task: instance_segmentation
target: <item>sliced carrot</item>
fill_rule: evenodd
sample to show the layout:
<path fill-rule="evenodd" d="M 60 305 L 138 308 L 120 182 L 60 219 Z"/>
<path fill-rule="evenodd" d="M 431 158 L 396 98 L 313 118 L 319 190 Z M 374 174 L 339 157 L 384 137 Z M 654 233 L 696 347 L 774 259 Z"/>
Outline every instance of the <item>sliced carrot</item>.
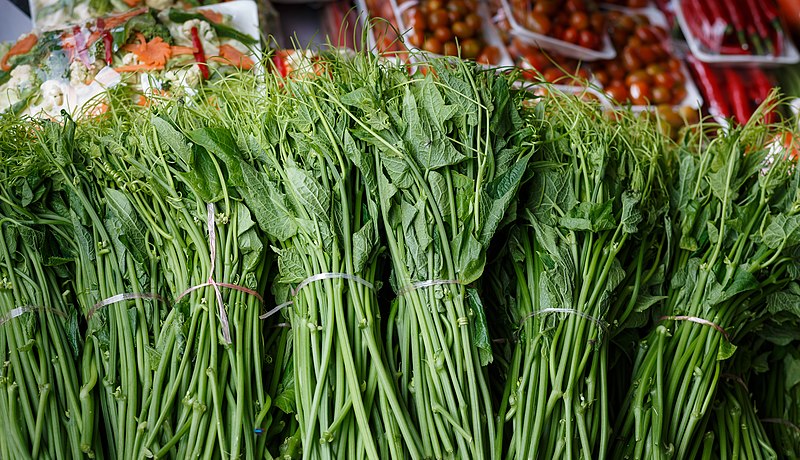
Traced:
<path fill-rule="evenodd" d="M 137 6 L 140 4 L 141 0 L 123 0 L 126 5 L 132 8 Z"/>
<path fill-rule="evenodd" d="M 30 33 L 16 42 L 3 57 L 0 61 L 0 68 L 4 71 L 10 71 L 11 68 L 8 61 L 11 57 L 28 53 L 36 44 L 38 41 L 38 37 L 35 33 Z"/>
<path fill-rule="evenodd" d="M 248 70 L 252 68 L 254 64 L 252 59 L 234 47 L 228 44 L 223 44 L 219 46 L 220 56 L 213 57 L 212 60 L 225 63 L 230 64 L 245 70 Z"/>
<path fill-rule="evenodd" d="M 200 10 L 199 12 L 208 20 L 213 23 L 219 24 L 223 22 L 224 18 L 222 14 L 216 11 L 210 10 Z"/>
<path fill-rule="evenodd" d="M 128 44 L 123 46 L 124 50 L 134 53 L 139 59 L 139 61 L 148 66 L 160 68 L 163 68 L 172 55 L 172 50 L 169 44 L 163 41 L 163 39 L 159 36 L 154 37 L 150 42 L 146 42 L 145 38 L 141 33 L 137 33 L 136 36 L 137 43 Z"/>
<path fill-rule="evenodd" d="M 141 8 L 135 9 L 124 13 L 106 18 L 105 23 L 105 29 L 110 30 L 115 28 L 123 24 L 129 20 L 148 11 L 148 8 L 145 7 Z"/>
<path fill-rule="evenodd" d="M 195 49 L 191 47 L 190 47 L 174 45 L 171 47 L 172 54 L 173 56 L 184 55 L 188 55 L 186 54 L 192 55 L 195 53 Z"/>

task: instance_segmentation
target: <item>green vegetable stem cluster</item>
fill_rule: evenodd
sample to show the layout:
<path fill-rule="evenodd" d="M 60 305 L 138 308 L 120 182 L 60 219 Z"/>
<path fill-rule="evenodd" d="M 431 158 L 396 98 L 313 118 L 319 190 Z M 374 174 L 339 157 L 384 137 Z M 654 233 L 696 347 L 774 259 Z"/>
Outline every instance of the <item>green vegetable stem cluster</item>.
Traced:
<path fill-rule="evenodd" d="M 145 107 L 123 86 L 108 93 L 92 119 L 41 120 L 0 116 L 0 458 L 386 459 L 795 458 L 800 449 L 800 168 L 772 133 L 787 126 L 751 122 L 722 129 L 702 124 L 686 128 L 677 142 L 662 136 L 658 118 L 622 111 L 607 115 L 600 104 L 550 88 L 542 97 L 519 84 L 515 75 L 457 60 L 412 58 L 413 67 L 364 53 L 326 52 L 294 61 L 290 72 L 271 72 L 271 60 L 262 61 L 263 75 L 240 73 L 212 80 L 192 97 L 152 97 Z M 193 19 L 177 11 L 175 20 Z"/>

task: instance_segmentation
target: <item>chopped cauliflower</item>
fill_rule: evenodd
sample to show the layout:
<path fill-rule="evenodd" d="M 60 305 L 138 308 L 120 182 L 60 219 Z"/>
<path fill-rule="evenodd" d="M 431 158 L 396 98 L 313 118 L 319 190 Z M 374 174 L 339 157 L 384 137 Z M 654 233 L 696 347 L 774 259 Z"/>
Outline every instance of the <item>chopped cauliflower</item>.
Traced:
<path fill-rule="evenodd" d="M 4 84 L 0 86 L 0 112 L 3 112 L 21 100 L 23 93 L 34 85 L 36 81 L 36 76 L 33 71 L 33 68 L 29 65 L 19 65 L 10 71 L 10 79 Z"/>
<path fill-rule="evenodd" d="M 122 65 L 125 66 L 136 65 L 140 65 L 141 63 L 139 60 L 137 55 L 133 53 L 128 53 L 122 56 Z"/>
<path fill-rule="evenodd" d="M 76 86 L 84 84 L 89 84 L 95 77 L 100 70 L 106 66 L 105 61 L 98 59 L 88 67 L 80 60 L 76 60 L 71 63 L 69 72 L 71 85 Z"/>
<path fill-rule="evenodd" d="M 172 6 L 173 2 L 172 0 L 146 0 L 146 5 L 151 8 L 159 10 L 164 10 Z"/>
<path fill-rule="evenodd" d="M 180 88 L 196 88 L 202 83 L 202 75 L 199 66 L 196 64 L 191 64 L 193 65 L 167 71 L 164 75 L 164 79 L 169 82 L 174 91 Z"/>
<path fill-rule="evenodd" d="M 56 80 L 47 80 L 42 85 L 40 89 L 41 95 L 41 101 L 39 105 L 44 112 L 51 114 L 60 110 L 64 103 L 64 92 L 60 82 Z"/>

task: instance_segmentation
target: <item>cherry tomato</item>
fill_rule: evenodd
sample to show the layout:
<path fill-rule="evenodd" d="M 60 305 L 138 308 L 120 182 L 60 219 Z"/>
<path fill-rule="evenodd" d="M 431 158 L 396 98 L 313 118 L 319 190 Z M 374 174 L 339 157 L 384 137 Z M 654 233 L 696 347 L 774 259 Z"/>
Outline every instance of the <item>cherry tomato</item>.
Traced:
<path fill-rule="evenodd" d="M 463 0 L 449 0 L 446 7 L 448 11 L 456 12 L 462 17 L 469 13 L 469 8 Z"/>
<path fill-rule="evenodd" d="M 464 59 L 475 60 L 481 52 L 482 47 L 480 42 L 476 39 L 472 38 L 468 38 L 461 42 L 461 55 Z"/>
<path fill-rule="evenodd" d="M 601 12 L 595 12 L 591 14 L 590 23 L 591 29 L 598 33 L 602 33 L 605 29 L 606 22 L 605 18 Z"/>
<path fill-rule="evenodd" d="M 653 26 L 646 25 L 642 25 L 637 28 L 635 34 L 640 39 L 642 43 L 648 44 L 652 44 L 661 42 L 663 38 L 656 30 Z"/>
<path fill-rule="evenodd" d="M 645 69 L 648 75 L 652 77 L 656 75 L 664 72 L 664 70 L 662 66 L 657 63 L 652 63 L 648 65 L 647 65 Z"/>
<path fill-rule="evenodd" d="M 629 87 L 633 85 L 634 83 L 641 82 L 645 83 L 650 84 L 652 81 L 651 77 L 643 70 L 637 70 L 627 75 L 625 79 L 625 85 Z"/>
<path fill-rule="evenodd" d="M 587 11 L 583 0 L 567 0 L 565 4 L 565 10 L 571 13 L 578 11 Z"/>
<path fill-rule="evenodd" d="M 453 38 L 453 33 L 450 28 L 446 27 L 439 27 L 434 30 L 434 37 L 438 40 L 443 43 L 447 42 Z"/>
<path fill-rule="evenodd" d="M 647 66 L 651 65 L 655 62 L 657 62 L 658 58 L 656 54 L 655 54 L 650 46 L 638 46 L 635 48 L 638 52 L 638 55 L 643 65 Z"/>
<path fill-rule="evenodd" d="M 625 68 L 618 60 L 614 60 L 609 62 L 606 66 L 606 69 L 611 79 L 623 79 L 626 73 Z"/>
<path fill-rule="evenodd" d="M 687 95 L 687 91 L 685 87 L 681 85 L 682 86 L 676 86 L 672 91 L 672 103 L 677 104 L 681 102 L 685 99 Z"/>
<path fill-rule="evenodd" d="M 666 104 L 672 101 L 672 95 L 669 89 L 661 86 L 654 86 L 652 89 L 652 102 L 658 104 Z"/>
<path fill-rule="evenodd" d="M 482 19 L 478 14 L 474 13 L 470 13 L 464 17 L 464 21 L 468 26 L 474 30 L 480 30 L 482 27 Z"/>
<path fill-rule="evenodd" d="M 437 39 L 433 37 L 429 37 L 424 41 L 423 49 L 429 52 L 437 54 L 442 54 L 443 50 L 443 46 L 441 42 Z"/>
<path fill-rule="evenodd" d="M 627 70 L 632 71 L 641 68 L 642 63 L 637 54 L 634 48 L 630 47 L 626 47 L 623 51 L 623 55 L 622 57 L 624 65 Z"/>
<path fill-rule="evenodd" d="M 628 98 L 628 91 L 622 83 L 616 82 L 617 83 L 612 82 L 610 85 L 605 88 L 605 92 L 606 96 L 613 100 L 620 102 L 625 102 Z"/>
<path fill-rule="evenodd" d="M 483 49 L 476 59 L 476 61 L 482 64 L 490 65 L 497 64 L 500 60 L 500 50 L 495 46 L 484 46 Z"/>
<path fill-rule="evenodd" d="M 557 11 L 559 6 L 559 2 L 550 0 L 544 1 L 536 1 L 532 11 L 549 16 L 553 14 Z"/>
<path fill-rule="evenodd" d="M 560 39 L 566 41 L 570 43 L 577 44 L 579 40 L 579 34 L 578 30 L 573 27 L 569 27 L 565 29 Z"/>
<path fill-rule="evenodd" d="M 681 70 L 681 61 L 676 58 L 670 58 L 667 63 L 668 67 L 670 70 L 679 71 Z"/>
<path fill-rule="evenodd" d="M 580 31 L 578 40 L 578 44 L 583 47 L 591 49 L 598 49 L 600 42 L 599 38 L 593 31 L 586 29 Z"/>
<path fill-rule="evenodd" d="M 526 15 L 525 27 L 532 32 L 543 35 L 547 35 L 551 29 L 551 22 L 547 16 L 536 12 L 532 12 Z"/>
<path fill-rule="evenodd" d="M 605 86 L 607 85 L 610 79 L 610 77 L 607 71 L 605 70 L 599 69 L 601 70 L 596 70 L 594 73 L 595 78 L 600 85 Z"/>
<path fill-rule="evenodd" d="M 469 27 L 464 21 L 459 21 L 452 24 L 452 31 L 454 35 L 461 39 L 465 39 L 473 37 L 475 34 L 475 30 Z"/>
<path fill-rule="evenodd" d="M 582 11 L 578 11 L 570 14 L 570 25 L 580 31 L 589 28 L 590 22 L 588 14 Z"/>
<path fill-rule="evenodd" d="M 459 49 L 458 48 L 457 44 L 453 41 L 447 41 L 443 46 L 443 54 L 447 56 L 458 56 Z"/>
<path fill-rule="evenodd" d="M 551 65 L 550 60 L 542 53 L 537 51 L 533 51 L 524 55 L 524 60 L 533 68 L 537 69 L 541 71 Z"/>
<path fill-rule="evenodd" d="M 416 47 L 421 47 L 424 42 L 424 29 L 414 29 L 414 30 L 409 40 L 412 45 Z"/>
<path fill-rule="evenodd" d="M 643 82 L 634 82 L 629 88 L 631 102 L 636 105 L 647 105 L 652 98 L 652 92 L 650 87 L 647 83 Z"/>
<path fill-rule="evenodd" d="M 636 24 L 632 17 L 627 15 L 624 15 L 620 17 L 615 26 L 618 28 L 629 32 L 634 30 L 636 28 Z"/>
<path fill-rule="evenodd" d="M 542 72 L 543 77 L 546 81 L 551 82 L 556 82 L 563 78 L 565 73 L 556 67 L 549 67 Z"/>
<path fill-rule="evenodd" d="M 424 30 L 426 27 L 426 20 L 422 10 L 421 9 L 417 9 L 412 16 L 412 20 L 410 26 L 414 29 Z"/>
<path fill-rule="evenodd" d="M 450 23 L 448 18 L 447 13 L 444 9 L 437 9 L 435 10 L 431 10 L 428 15 L 427 22 L 428 27 L 435 30 L 436 28 L 443 27 L 448 27 Z"/>
<path fill-rule="evenodd" d="M 675 86 L 676 82 L 672 77 L 670 73 L 666 72 L 660 72 L 662 73 L 657 73 L 653 75 L 653 82 L 657 85 L 668 89 L 672 89 Z"/>
<path fill-rule="evenodd" d="M 443 4 L 442 0 L 429 0 L 425 3 L 426 7 L 427 5 L 428 11 L 432 11 L 440 9 L 442 9 L 444 5 Z"/>

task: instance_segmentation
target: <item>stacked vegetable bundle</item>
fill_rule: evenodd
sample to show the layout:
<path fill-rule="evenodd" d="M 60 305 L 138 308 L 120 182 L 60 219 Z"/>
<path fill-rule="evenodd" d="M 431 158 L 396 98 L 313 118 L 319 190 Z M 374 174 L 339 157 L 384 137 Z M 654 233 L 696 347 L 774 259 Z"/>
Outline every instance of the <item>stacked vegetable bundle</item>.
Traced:
<path fill-rule="evenodd" d="M 108 112 L 90 122 L 39 122 L 7 116 L 0 121 L 2 146 L 0 348 L 7 363 L 0 371 L 0 417 L 11 429 L 0 440 L 1 457 L 232 458 L 652 458 L 797 452 L 796 437 L 777 428 L 798 424 L 796 363 L 800 262 L 800 170 L 771 139 L 768 126 L 753 124 L 718 132 L 697 125 L 676 144 L 661 135 L 656 120 L 621 111 L 607 118 L 599 105 L 553 91 L 537 99 L 513 86 L 513 79 L 462 61 L 436 60 L 420 64 L 415 72 L 359 52 L 351 57 L 329 54 L 259 78 L 243 73 L 213 82 L 192 98 L 155 100 L 149 107 L 134 106 L 125 87 L 110 92 Z M 783 402 L 764 402 L 749 396 L 748 385 L 786 394 Z M 744 435 L 733 432 L 740 421 L 753 429 Z"/>

